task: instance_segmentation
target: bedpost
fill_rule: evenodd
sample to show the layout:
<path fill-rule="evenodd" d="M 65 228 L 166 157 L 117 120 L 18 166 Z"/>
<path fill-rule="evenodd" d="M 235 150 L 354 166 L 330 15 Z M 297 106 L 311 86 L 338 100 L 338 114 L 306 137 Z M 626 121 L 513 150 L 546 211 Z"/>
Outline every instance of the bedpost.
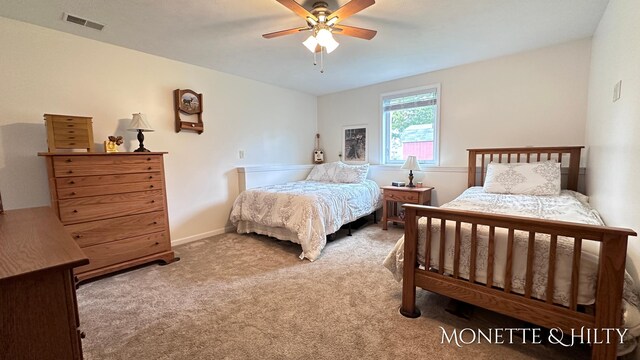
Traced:
<path fill-rule="evenodd" d="M 603 342 L 602 344 L 594 343 L 592 350 L 592 359 L 616 359 L 617 347 L 620 340 L 616 331 L 611 330 L 611 337 L 609 343 L 606 343 L 607 335 L 606 329 L 619 329 L 622 322 L 622 300 L 627 244 L 627 235 L 616 235 L 604 233 L 600 249 L 599 264 L 596 296 L 595 325 L 598 339 Z"/>
<path fill-rule="evenodd" d="M 567 182 L 567 189 L 569 190 L 578 191 L 578 184 L 580 167 L 580 163 L 581 151 L 582 147 L 576 147 L 571 149 L 570 154 L 569 170 Z"/>
<path fill-rule="evenodd" d="M 404 253 L 403 278 L 402 303 L 399 311 L 403 316 L 411 318 L 418 318 L 421 314 L 415 305 L 416 290 L 415 279 L 415 267 L 417 266 L 418 220 L 416 210 L 410 207 L 405 208 L 406 213 L 405 220 Z"/>
<path fill-rule="evenodd" d="M 477 157 L 475 150 L 469 149 L 468 150 L 468 187 L 472 187 L 476 185 L 476 170 L 477 172 L 476 165 L 476 155 Z M 483 171 L 483 169 L 480 170 Z"/>

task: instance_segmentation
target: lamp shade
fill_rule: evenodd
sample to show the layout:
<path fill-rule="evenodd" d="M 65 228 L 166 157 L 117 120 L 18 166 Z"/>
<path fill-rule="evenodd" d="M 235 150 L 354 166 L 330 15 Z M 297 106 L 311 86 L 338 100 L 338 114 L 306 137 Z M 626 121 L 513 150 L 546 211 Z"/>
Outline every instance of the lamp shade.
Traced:
<path fill-rule="evenodd" d="M 324 47 L 326 47 L 332 41 L 334 41 L 333 37 L 330 31 L 325 28 L 322 28 L 317 32 L 316 37 L 317 43 Z"/>
<path fill-rule="evenodd" d="M 419 171 L 422 169 L 421 168 L 417 159 L 416 156 L 408 156 L 405 162 L 401 168 L 402 169 L 415 171 Z"/>
<path fill-rule="evenodd" d="M 138 130 L 146 132 L 154 131 L 147 121 L 145 115 L 141 113 L 136 113 L 134 114 L 133 115 L 132 120 L 129 126 L 128 130 L 133 131 L 138 131 Z"/>
<path fill-rule="evenodd" d="M 303 43 L 303 45 L 313 53 L 315 52 L 316 46 L 319 44 L 314 36 L 309 36 Z"/>

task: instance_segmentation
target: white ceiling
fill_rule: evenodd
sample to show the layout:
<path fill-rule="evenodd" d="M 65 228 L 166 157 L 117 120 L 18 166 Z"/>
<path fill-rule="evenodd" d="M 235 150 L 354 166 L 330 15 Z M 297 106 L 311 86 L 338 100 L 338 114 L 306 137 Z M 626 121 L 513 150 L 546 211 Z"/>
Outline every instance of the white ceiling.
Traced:
<path fill-rule="evenodd" d="M 156 55 L 317 95 L 321 95 L 550 45 L 592 36 L 609 0 L 377 0 L 376 4 L 345 20 L 342 24 L 378 30 L 378 35 L 370 41 L 336 35 L 341 47 L 325 58 L 325 74 L 320 74 L 318 67 L 313 67 L 313 55 L 300 43 L 308 36 L 306 32 L 268 40 L 262 38 L 260 34 L 306 25 L 302 19 L 274 0 L 0 0 L 0 16 L 11 18 Z M 61 21 L 63 11 L 107 25 L 102 32 Z M 325 0 L 333 11 L 348 0 Z M 310 9 L 314 1 L 300 0 L 301 4 Z"/>

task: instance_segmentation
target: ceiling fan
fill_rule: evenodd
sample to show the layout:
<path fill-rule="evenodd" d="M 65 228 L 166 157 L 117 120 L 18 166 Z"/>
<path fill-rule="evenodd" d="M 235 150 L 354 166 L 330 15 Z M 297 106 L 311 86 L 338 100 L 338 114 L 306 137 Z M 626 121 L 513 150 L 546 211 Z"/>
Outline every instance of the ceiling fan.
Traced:
<path fill-rule="evenodd" d="M 315 54 L 320 53 L 321 63 L 321 72 L 323 72 L 322 62 L 323 58 L 323 52 L 330 53 L 338 47 L 339 43 L 333 38 L 333 34 L 337 34 L 370 40 L 377 34 L 377 31 L 373 30 L 350 26 L 340 24 L 342 21 L 351 16 L 374 4 L 376 0 L 352 0 L 335 11 L 329 11 L 327 2 L 321 1 L 315 2 L 311 11 L 309 11 L 293 0 L 275 0 L 277 1 L 304 19 L 307 25 L 303 27 L 294 28 L 265 34 L 261 35 L 267 39 L 293 34 L 306 31 L 311 31 L 311 35 L 302 43 L 314 54 L 315 61 Z"/>

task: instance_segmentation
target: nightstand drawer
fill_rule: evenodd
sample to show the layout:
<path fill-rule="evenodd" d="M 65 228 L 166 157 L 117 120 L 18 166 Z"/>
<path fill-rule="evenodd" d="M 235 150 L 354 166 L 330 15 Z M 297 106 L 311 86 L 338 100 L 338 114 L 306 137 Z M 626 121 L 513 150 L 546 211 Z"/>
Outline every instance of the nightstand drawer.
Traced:
<path fill-rule="evenodd" d="M 392 190 L 384 189 L 384 196 L 385 200 L 389 200 L 393 201 L 404 202 L 418 203 L 419 199 L 420 193 L 400 190 Z"/>

